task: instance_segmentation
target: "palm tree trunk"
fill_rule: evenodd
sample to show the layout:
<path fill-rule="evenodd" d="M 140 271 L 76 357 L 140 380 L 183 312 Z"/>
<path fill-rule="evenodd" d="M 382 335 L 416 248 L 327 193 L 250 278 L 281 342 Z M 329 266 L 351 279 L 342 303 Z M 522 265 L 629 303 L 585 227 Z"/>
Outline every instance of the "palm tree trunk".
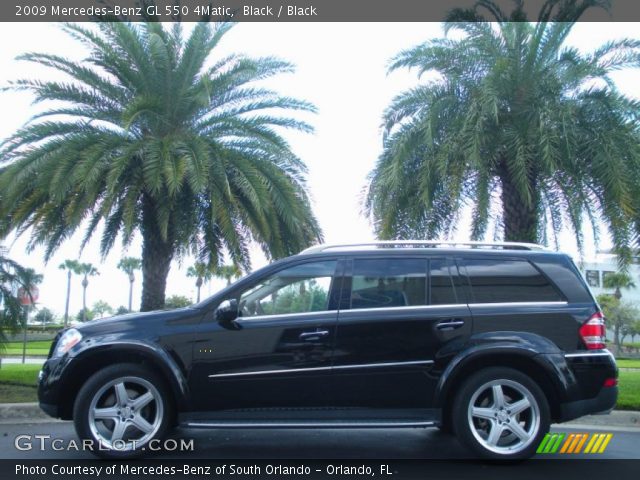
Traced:
<path fill-rule="evenodd" d="M 503 216 L 504 230 L 504 241 L 538 243 L 538 202 L 536 184 L 534 179 L 529 179 L 529 190 L 534 197 L 530 203 L 522 196 L 506 167 L 502 167 L 500 174 L 502 193 Z"/>
<path fill-rule="evenodd" d="M 82 285 L 83 287 L 83 302 L 82 319 L 82 323 L 86 322 L 87 317 L 86 316 L 86 293 L 88 281 L 85 275 L 85 278 Z"/>
<path fill-rule="evenodd" d="M 142 271 L 143 277 L 141 311 L 149 311 L 163 309 L 165 302 L 165 296 L 166 282 L 174 252 L 172 242 L 167 239 L 163 239 L 156 219 L 156 208 L 155 201 L 147 195 L 143 195 L 142 228 L 143 243 L 142 254 Z"/>
<path fill-rule="evenodd" d="M 200 301 L 201 291 L 201 286 L 198 286 L 197 289 L 197 303 L 201 302 Z"/>
<path fill-rule="evenodd" d="M 132 310 L 132 301 L 133 287 L 133 283 L 134 283 L 131 279 L 130 281 L 130 288 L 129 292 L 128 309 L 130 313 Z"/>
<path fill-rule="evenodd" d="M 72 274 L 71 270 L 68 270 L 68 277 L 67 290 L 65 306 L 64 323 L 64 327 L 66 328 L 68 324 L 69 304 L 70 300 L 70 296 L 71 280 Z"/>

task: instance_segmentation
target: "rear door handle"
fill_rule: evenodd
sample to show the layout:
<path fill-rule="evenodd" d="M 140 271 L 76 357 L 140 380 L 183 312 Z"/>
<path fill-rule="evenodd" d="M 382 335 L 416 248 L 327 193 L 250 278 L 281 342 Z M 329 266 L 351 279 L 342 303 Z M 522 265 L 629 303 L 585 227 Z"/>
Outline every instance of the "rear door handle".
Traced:
<path fill-rule="evenodd" d="M 299 339 L 301 340 L 308 341 L 316 341 L 329 335 L 329 331 L 325 330 L 317 330 L 319 331 L 308 332 L 304 332 L 299 335 Z"/>
<path fill-rule="evenodd" d="M 450 319 L 439 322 L 435 325 L 438 330 L 451 330 L 459 328 L 465 325 L 465 321 L 461 319 L 453 318 L 455 319 Z"/>

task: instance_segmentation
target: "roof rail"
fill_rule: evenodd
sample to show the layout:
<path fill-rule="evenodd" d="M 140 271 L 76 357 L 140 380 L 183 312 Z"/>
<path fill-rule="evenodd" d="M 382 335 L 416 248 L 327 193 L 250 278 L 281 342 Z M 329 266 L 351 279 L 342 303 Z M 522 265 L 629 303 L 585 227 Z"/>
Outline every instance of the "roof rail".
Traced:
<path fill-rule="evenodd" d="M 330 250 L 345 250 L 363 248 L 427 248 L 450 247 L 483 248 L 490 249 L 543 251 L 548 250 L 545 246 L 531 243 L 511 242 L 492 242 L 470 241 L 452 241 L 430 240 L 389 240 L 387 241 L 378 241 L 348 244 L 327 244 L 317 245 L 304 250 L 299 254 L 303 255 L 324 252 Z"/>

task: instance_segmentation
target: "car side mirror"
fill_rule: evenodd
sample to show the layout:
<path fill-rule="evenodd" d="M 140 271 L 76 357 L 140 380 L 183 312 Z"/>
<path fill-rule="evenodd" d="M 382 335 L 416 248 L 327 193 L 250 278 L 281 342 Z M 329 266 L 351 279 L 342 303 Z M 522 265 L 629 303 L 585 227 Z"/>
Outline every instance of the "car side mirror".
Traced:
<path fill-rule="evenodd" d="M 235 329 L 239 329 L 239 325 L 235 321 L 239 315 L 238 301 L 235 299 L 227 299 L 220 303 L 214 312 L 215 320 L 220 324 L 226 328 Z"/>

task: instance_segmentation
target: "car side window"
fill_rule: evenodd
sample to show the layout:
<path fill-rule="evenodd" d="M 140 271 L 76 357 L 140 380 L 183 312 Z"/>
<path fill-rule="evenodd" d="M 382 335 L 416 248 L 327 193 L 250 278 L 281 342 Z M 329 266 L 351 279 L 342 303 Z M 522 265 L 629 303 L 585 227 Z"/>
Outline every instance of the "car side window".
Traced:
<path fill-rule="evenodd" d="M 355 259 L 353 264 L 352 285 L 350 303 L 350 309 L 397 307 L 420 305 L 426 305 L 426 260 L 416 259 L 401 259 L 397 258 L 377 259 Z"/>
<path fill-rule="evenodd" d="M 306 263 L 283 269 L 271 275 L 244 292 L 240 294 L 239 301 L 240 317 L 247 318 L 262 316 L 314 312 L 328 310 L 329 295 L 336 268 L 337 260 Z"/>
<path fill-rule="evenodd" d="M 445 259 L 432 259 L 430 262 L 430 305 L 451 305 L 459 303 L 455 291 L 448 263 Z"/>
<path fill-rule="evenodd" d="M 497 259 L 465 259 L 464 263 L 475 303 L 539 302 L 564 300 L 548 279 L 531 264 L 525 260 Z"/>

